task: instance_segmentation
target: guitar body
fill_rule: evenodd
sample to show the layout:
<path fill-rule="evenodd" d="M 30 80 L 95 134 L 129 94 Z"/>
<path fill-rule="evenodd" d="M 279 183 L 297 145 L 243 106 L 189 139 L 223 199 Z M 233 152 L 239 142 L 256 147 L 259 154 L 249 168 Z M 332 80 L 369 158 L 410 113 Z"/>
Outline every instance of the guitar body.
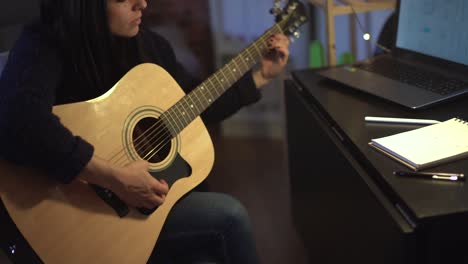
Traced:
<path fill-rule="evenodd" d="M 142 159 L 150 162 L 150 171 L 156 178 L 166 180 L 170 187 L 164 203 L 155 210 L 141 212 L 109 198 L 113 195 L 79 180 L 66 185 L 58 184 L 49 177 L 34 170 L 16 166 L 0 159 L 0 196 L 10 216 L 38 256 L 47 264 L 117 263 L 142 264 L 147 262 L 170 210 L 179 199 L 203 181 L 208 175 L 214 163 L 214 149 L 208 133 L 199 115 L 271 50 L 268 40 L 273 34 L 295 35 L 297 28 L 307 21 L 306 7 L 297 0 L 288 0 L 282 11 L 276 3 L 272 11 L 277 15 L 277 23 L 243 51 L 192 91 L 186 95 L 173 78 L 162 68 L 154 64 L 141 64 L 133 68 L 108 93 L 89 101 L 53 107 L 53 111 L 66 127 L 92 144 L 96 155 L 118 165 L 124 166 L 132 161 Z"/>
<path fill-rule="evenodd" d="M 125 217 L 119 217 L 113 209 L 100 198 L 88 184 L 76 180 L 69 185 L 57 184 L 48 177 L 33 170 L 18 167 L 0 160 L 0 196 L 11 217 L 23 235 L 44 263 L 146 263 L 170 210 L 181 197 L 202 182 L 208 175 L 214 163 L 214 151 L 210 137 L 201 119 L 197 117 L 176 136 L 172 137 L 163 158 L 157 162 L 150 162 L 152 170 L 156 175 L 174 165 L 178 156 L 190 165 L 189 177 L 183 177 L 173 182 L 164 204 L 150 215 L 144 215 L 132 208 Z M 107 93 L 93 100 L 54 107 L 53 112 L 60 117 L 62 123 L 74 133 L 85 139 L 95 147 L 95 154 L 102 158 L 110 160 L 117 155 L 118 159 L 116 163 L 124 165 L 140 157 L 130 142 L 136 125 L 142 119 L 155 119 L 186 95 L 175 81 L 165 70 L 154 64 L 141 64 L 132 69 Z"/>

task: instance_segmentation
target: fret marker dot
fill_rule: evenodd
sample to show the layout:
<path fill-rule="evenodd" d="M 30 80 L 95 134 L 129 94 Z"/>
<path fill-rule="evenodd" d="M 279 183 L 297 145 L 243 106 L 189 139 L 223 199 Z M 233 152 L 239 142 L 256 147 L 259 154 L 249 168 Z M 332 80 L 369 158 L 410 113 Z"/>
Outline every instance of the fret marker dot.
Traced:
<path fill-rule="evenodd" d="M 189 106 L 192 108 L 195 106 L 191 105 Z"/>
<path fill-rule="evenodd" d="M 208 99 L 209 102 L 212 102 L 212 99 Z"/>

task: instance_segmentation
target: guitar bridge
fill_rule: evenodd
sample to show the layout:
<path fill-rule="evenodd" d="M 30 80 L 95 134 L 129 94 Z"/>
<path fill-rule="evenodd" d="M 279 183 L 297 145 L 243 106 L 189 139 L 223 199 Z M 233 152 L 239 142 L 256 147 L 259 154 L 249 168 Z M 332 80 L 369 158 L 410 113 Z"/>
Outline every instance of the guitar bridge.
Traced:
<path fill-rule="evenodd" d="M 90 184 L 90 185 L 94 190 L 98 196 L 112 208 L 113 208 L 119 217 L 124 217 L 129 213 L 129 209 L 127 205 L 116 195 L 111 191 L 107 189 L 94 184 Z"/>

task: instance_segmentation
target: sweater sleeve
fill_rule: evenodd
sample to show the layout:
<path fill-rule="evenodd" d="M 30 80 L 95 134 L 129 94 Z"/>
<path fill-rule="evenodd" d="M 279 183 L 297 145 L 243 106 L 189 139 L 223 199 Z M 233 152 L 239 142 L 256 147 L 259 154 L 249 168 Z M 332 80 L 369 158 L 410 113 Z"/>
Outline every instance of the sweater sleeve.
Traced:
<path fill-rule="evenodd" d="M 210 106 L 202 113 L 201 117 L 208 124 L 220 122 L 234 114 L 243 107 L 254 103 L 261 99 L 261 94 L 258 88 L 257 89 L 253 80 L 252 72 L 248 71 L 221 96 Z M 159 62 L 174 78 L 185 92 L 188 93 L 194 89 L 201 82 L 192 77 L 177 60 L 173 50 L 167 41 L 155 34 L 154 39 L 156 45 L 153 45 L 160 50 L 165 50 L 164 55 Z"/>
<path fill-rule="evenodd" d="M 4 159 L 19 165 L 41 169 L 60 182 L 69 183 L 78 175 L 91 158 L 94 150 L 92 146 L 81 138 L 72 134 L 67 128 L 62 125 L 58 117 L 51 112 L 55 99 L 55 93 L 61 82 L 63 60 L 59 55 L 56 47 L 50 37 L 41 30 L 37 29 L 26 28 L 11 51 L 3 73 L 0 79 L 0 146 L 0 156 Z"/>

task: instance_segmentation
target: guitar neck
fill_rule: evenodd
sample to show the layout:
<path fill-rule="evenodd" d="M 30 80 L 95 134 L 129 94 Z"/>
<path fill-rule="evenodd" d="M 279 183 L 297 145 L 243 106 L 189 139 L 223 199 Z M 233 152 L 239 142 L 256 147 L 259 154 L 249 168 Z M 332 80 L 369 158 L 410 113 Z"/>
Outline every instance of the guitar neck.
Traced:
<path fill-rule="evenodd" d="M 238 55 L 220 69 L 213 74 L 206 80 L 185 96 L 164 113 L 162 117 L 174 137 L 181 131 L 197 117 L 226 91 L 248 71 L 256 64 L 267 50 L 268 46 L 267 40 L 273 34 L 282 33 L 281 27 L 276 24 L 246 48 Z"/>

